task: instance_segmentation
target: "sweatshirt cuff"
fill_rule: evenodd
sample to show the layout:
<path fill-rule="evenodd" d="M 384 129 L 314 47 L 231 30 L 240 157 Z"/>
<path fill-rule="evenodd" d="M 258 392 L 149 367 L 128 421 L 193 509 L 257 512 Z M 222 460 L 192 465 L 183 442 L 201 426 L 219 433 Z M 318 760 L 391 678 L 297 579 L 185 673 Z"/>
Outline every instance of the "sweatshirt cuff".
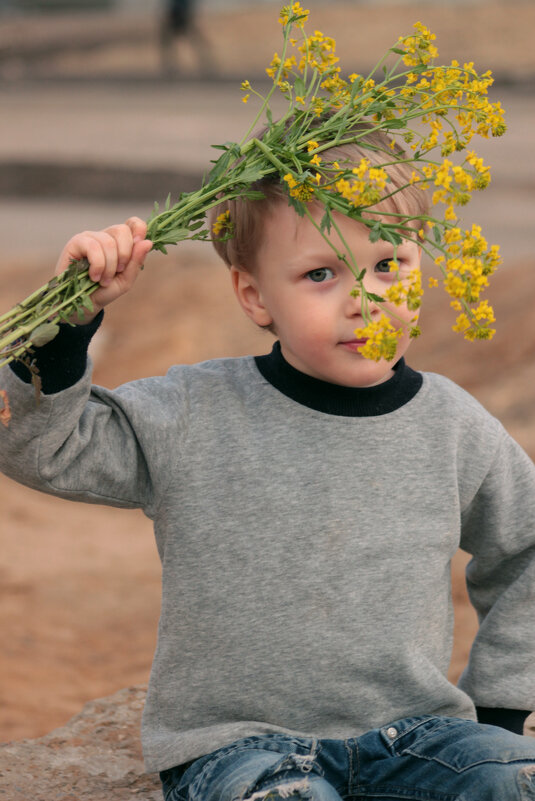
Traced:
<path fill-rule="evenodd" d="M 101 324 L 104 314 L 103 310 L 89 323 L 85 325 L 78 325 L 60 324 L 58 334 L 52 340 L 41 347 L 34 347 L 32 357 L 41 379 L 41 391 L 45 394 L 51 394 L 59 392 L 72 386 L 80 380 L 84 374 L 87 366 L 87 352 L 91 340 Z M 20 362 L 14 361 L 9 364 L 12 371 L 25 383 L 31 383 L 32 375 L 26 366 Z"/>
<path fill-rule="evenodd" d="M 526 718 L 532 713 L 529 711 L 510 709 L 496 708 L 476 707 L 477 715 L 479 723 L 488 724 L 501 727 L 517 734 L 522 734 Z"/>

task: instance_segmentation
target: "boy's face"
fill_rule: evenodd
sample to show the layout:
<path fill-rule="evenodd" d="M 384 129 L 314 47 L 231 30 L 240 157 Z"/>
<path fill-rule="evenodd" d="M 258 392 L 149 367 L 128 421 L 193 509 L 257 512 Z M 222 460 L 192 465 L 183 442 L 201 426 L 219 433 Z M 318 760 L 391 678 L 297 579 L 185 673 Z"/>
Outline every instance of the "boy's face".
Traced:
<path fill-rule="evenodd" d="M 280 203 L 266 220 L 264 238 L 257 254 L 257 261 L 253 274 L 231 268 L 233 285 L 239 301 L 247 314 L 260 326 L 273 325 L 280 342 L 283 355 L 292 366 L 304 373 L 327 382 L 350 387 L 363 387 L 381 383 L 391 376 L 393 363 L 382 360 L 377 362 L 364 358 L 357 350 L 364 342 L 356 339 L 354 330 L 366 324 L 362 316 L 361 299 L 350 295 L 356 280 L 350 270 L 337 256 L 309 219 L 299 217 L 290 206 Z M 352 251 L 359 270 L 366 269 L 364 283 L 367 290 L 381 296 L 390 284 L 397 280 L 397 274 L 390 272 L 388 263 L 394 256 L 394 247 L 386 241 L 370 242 L 368 228 L 338 213 L 336 222 L 348 248 Z M 416 243 L 408 241 L 398 247 L 399 274 L 402 279 L 419 266 L 420 251 Z M 397 328 L 414 320 L 415 313 L 402 306 L 384 303 L 385 310 L 394 312 L 391 322 Z M 406 328 L 398 341 L 396 361 L 406 352 L 410 341 Z M 345 247 L 333 228 L 329 237 L 341 253 L 345 253 Z M 380 317 L 381 309 L 370 301 L 369 312 L 373 320 Z M 319 225 L 321 210 L 310 210 Z"/>

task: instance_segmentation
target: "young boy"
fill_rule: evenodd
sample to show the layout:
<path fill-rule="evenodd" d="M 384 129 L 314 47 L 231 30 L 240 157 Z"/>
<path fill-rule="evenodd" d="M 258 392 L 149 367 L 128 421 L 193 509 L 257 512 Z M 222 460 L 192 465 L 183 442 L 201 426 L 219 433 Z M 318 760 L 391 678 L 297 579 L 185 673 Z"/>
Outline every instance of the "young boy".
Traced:
<path fill-rule="evenodd" d="M 535 468 L 521 449 L 475 400 L 444 377 L 412 371 L 403 360 L 410 341 L 404 327 L 415 315 L 404 307 L 391 307 L 402 333 L 394 362 L 364 360 L 355 331 L 364 325 L 360 298 L 351 295 L 355 277 L 308 219 L 299 217 L 288 204 L 280 185 L 266 184 L 264 200 L 232 203 L 235 238 L 216 244 L 227 264 L 238 302 L 253 322 L 276 332 L 278 340 L 271 354 L 172 367 L 166 376 L 137 381 L 114 390 L 91 386 L 85 351 L 107 305 L 131 287 L 150 246 L 142 220 L 75 236 L 62 252 L 57 270 L 65 269 L 70 259 L 87 256 L 100 287 L 93 296 L 97 316 L 73 328 L 64 325 L 57 339 L 35 352 L 45 393 L 38 408 L 26 369 L 18 364 L 0 376 L 12 403 L 11 427 L 0 432 L 0 467 L 30 487 L 76 500 L 143 509 L 153 520 L 163 571 L 162 611 L 142 730 L 147 770 L 161 772 L 165 801 L 257 801 L 290 797 L 328 801 L 343 799 L 502 801 L 535 798 L 535 741 L 521 735 L 523 720 L 535 706 L 534 592 L 535 588 Z M 459 545 L 472 554 L 467 583 L 482 624 L 458 688 L 447 681 L 452 638 L 450 560 Z M 339 231 L 365 275 L 367 289 L 379 296 L 392 280 L 393 247 L 385 241 L 371 242 L 363 225 L 339 216 Z M 402 278 L 419 265 L 417 242 L 406 241 L 396 253 Z M 420 196 L 407 189 L 394 197 L 403 213 L 419 213 Z M 358 162 L 363 153 L 350 150 L 345 154 Z M 372 319 L 381 311 L 371 302 Z"/>

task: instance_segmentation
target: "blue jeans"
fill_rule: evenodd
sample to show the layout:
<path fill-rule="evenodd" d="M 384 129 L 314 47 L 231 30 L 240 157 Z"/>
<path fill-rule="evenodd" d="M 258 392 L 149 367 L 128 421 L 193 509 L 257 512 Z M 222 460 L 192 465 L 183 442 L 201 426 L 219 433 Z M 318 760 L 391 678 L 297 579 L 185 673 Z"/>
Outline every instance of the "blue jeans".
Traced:
<path fill-rule="evenodd" d="M 278 801 L 282 799 L 317 801 L 368 801 L 529 801 L 535 801 L 535 739 L 513 734 L 503 729 L 454 718 L 423 716 L 401 720 L 358 737 L 344 740 L 301 738 L 276 734 L 243 739 L 200 758 L 185 769 L 180 767 L 164 771 L 161 776 L 165 801 Z"/>

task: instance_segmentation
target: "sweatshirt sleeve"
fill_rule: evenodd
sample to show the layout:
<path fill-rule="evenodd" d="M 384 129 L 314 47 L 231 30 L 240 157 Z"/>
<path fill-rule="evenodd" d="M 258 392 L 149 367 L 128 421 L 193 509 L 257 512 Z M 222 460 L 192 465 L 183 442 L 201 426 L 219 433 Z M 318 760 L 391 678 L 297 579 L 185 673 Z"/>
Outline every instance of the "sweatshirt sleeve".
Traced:
<path fill-rule="evenodd" d="M 513 439 L 500 427 L 495 456 L 482 482 L 463 512 L 461 547 L 472 556 L 466 572 L 468 593 L 479 618 L 479 630 L 472 647 L 468 665 L 458 685 L 470 695 L 478 707 L 490 709 L 521 710 L 535 710 L 535 467 L 527 455 Z"/>
<path fill-rule="evenodd" d="M 72 500 L 131 508 L 142 508 L 150 517 L 166 488 L 178 457 L 187 407 L 187 393 L 184 389 L 179 368 L 172 369 L 168 375 L 134 381 L 113 390 L 91 385 L 91 363 L 89 359 L 80 379 L 60 391 L 41 395 L 38 403 L 33 386 L 8 367 L 0 370 L 0 387 L 7 391 L 11 412 L 9 426 L 0 426 L 0 471 L 17 481 L 32 488 Z"/>
<path fill-rule="evenodd" d="M 87 366 L 88 348 L 92 338 L 100 326 L 104 315 L 102 310 L 91 322 L 85 325 L 76 325 L 60 324 L 58 334 L 49 342 L 41 347 L 36 347 L 32 356 L 41 381 L 41 389 L 44 394 L 51 394 L 67 388 L 73 385 L 82 378 Z M 31 383 L 31 373 L 24 364 L 15 361 L 10 364 L 10 369 L 25 383 Z"/>

